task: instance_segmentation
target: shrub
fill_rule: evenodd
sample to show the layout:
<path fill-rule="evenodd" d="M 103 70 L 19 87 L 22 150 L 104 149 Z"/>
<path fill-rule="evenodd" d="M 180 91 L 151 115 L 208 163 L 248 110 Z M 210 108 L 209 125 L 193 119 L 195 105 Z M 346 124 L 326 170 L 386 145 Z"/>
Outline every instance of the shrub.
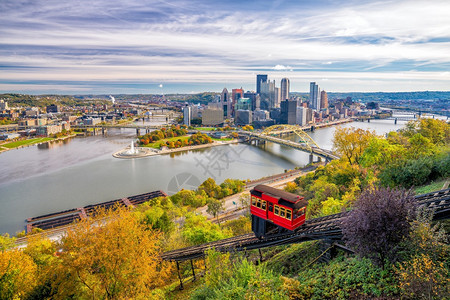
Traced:
<path fill-rule="evenodd" d="M 394 296 L 399 292 L 396 286 L 396 279 L 392 270 L 384 270 L 374 264 L 368 259 L 348 258 L 340 257 L 327 264 L 320 264 L 314 265 L 299 273 L 296 282 L 292 280 L 284 280 L 284 286 L 289 292 L 289 296 L 294 299 L 347 299 L 351 298 L 356 299 L 379 298 L 382 296 Z"/>
<path fill-rule="evenodd" d="M 421 254 L 408 261 L 404 262 L 400 264 L 397 270 L 397 273 L 399 277 L 400 287 L 404 296 L 411 299 L 448 299 L 450 296 L 450 280 L 448 277 L 448 271 L 442 262 L 436 264 L 427 254 Z"/>
<path fill-rule="evenodd" d="M 377 189 L 364 191 L 355 203 L 355 207 L 341 223 L 342 231 L 347 244 L 362 256 L 371 258 L 379 265 L 383 265 L 388 260 L 393 260 L 398 250 L 399 243 L 409 234 L 411 226 L 409 217 L 412 216 L 414 209 L 414 199 L 411 191 L 391 189 L 389 188 L 381 188 Z"/>

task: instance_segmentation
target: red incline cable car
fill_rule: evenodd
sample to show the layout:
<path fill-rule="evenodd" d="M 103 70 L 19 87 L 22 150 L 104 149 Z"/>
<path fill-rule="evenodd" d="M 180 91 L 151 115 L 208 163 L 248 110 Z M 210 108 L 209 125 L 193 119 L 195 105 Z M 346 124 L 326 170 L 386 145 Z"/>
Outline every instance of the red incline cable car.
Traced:
<path fill-rule="evenodd" d="M 294 194 L 265 185 L 257 185 L 250 191 L 251 195 L 251 204 L 250 209 L 252 216 L 252 229 L 256 236 L 259 238 L 273 232 L 278 231 L 288 230 L 292 231 L 296 229 L 305 222 L 305 215 L 307 202 L 304 198 Z"/>

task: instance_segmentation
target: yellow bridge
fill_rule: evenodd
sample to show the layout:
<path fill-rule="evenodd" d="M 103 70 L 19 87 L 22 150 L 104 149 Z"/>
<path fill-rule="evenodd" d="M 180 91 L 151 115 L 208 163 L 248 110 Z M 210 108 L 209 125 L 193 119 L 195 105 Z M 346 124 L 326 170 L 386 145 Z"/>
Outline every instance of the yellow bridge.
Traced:
<path fill-rule="evenodd" d="M 264 131 L 260 132 L 252 132 L 246 131 L 240 132 L 241 136 L 247 137 L 249 141 L 254 140 L 267 141 L 289 147 L 309 153 L 323 158 L 327 161 L 341 158 L 335 154 L 331 151 L 324 149 L 320 148 L 317 144 L 308 134 L 304 132 L 300 126 L 294 125 L 275 125 L 265 129 Z M 295 134 L 300 137 L 300 141 L 296 142 L 287 140 L 279 137 L 284 134 Z"/>

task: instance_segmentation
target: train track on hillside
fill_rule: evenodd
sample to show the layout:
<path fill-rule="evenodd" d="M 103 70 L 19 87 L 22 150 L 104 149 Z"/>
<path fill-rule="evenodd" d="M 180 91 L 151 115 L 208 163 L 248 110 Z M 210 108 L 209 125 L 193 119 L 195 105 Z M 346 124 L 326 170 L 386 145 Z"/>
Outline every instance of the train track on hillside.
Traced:
<path fill-rule="evenodd" d="M 349 211 L 308 220 L 299 228 L 296 231 L 271 235 L 259 239 L 252 233 L 195 246 L 173 250 L 166 252 L 161 255 L 162 259 L 170 261 L 183 261 L 203 257 L 208 249 L 214 248 L 216 250 L 222 252 L 231 252 L 258 249 L 279 245 L 289 244 L 321 239 L 338 240 L 342 239 L 342 233 L 340 227 L 341 221 L 351 212 Z M 433 209 L 435 219 L 445 219 L 450 217 L 450 189 L 438 191 L 414 197 L 418 205 L 429 209 Z"/>

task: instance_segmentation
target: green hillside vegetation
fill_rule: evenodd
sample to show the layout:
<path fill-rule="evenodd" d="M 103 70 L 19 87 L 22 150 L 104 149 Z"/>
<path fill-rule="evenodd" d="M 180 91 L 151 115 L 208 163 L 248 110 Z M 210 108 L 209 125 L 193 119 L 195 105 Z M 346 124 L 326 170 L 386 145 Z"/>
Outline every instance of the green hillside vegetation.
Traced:
<path fill-rule="evenodd" d="M 111 104 L 111 102 L 107 100 L 101 99 L 84 100 L 78 99 L 74 96 L 62 95 L 44 95 L 36 96 L 32 95 L 16 94 L 0 94 L 0 99 L 5 99 L 11 107 L 23 106 L 28 107 L 30 106 L 35 107 L 40 107 L 44 108 L 52 104 L 67 106 L 87 106 L 98 105 Z"/>

